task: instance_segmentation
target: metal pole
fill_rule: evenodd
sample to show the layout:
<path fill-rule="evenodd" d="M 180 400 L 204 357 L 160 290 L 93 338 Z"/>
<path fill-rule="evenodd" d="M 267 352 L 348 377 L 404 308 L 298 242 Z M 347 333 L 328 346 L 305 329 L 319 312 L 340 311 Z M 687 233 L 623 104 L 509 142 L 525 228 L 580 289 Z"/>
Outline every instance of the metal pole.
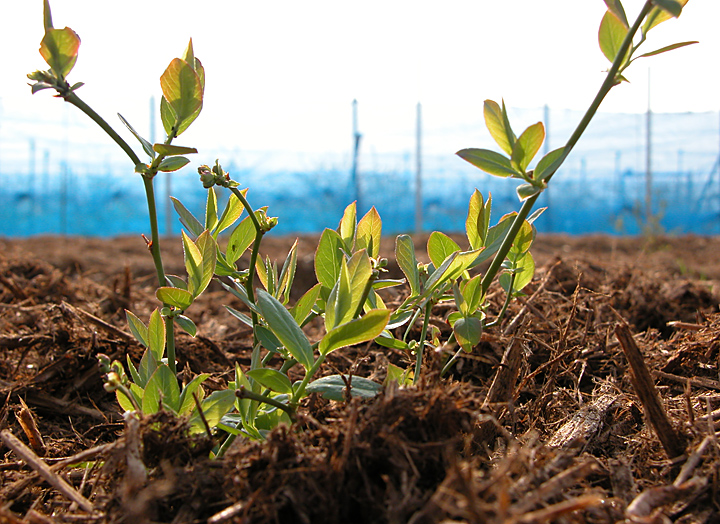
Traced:
<path fill-rule="evenodd" d="M 421 103 L 417 102 L 416 125 L 416 149 L 415 206 L 415 233 L 422 233 L 423 227 L 422 182 L 422 112 Z"/>
<path fill-rule="evenodd" d="M 356 202 L 356 206 L 360 212 L 360 187 L 358 177 L 358 166 L 360 141 L 362 136 L 358 130 L 358 103 L 355 98 L 352 103 L 352 116 L 353 138 L 353 151 L 351 177 L 351 184 Z"/>
<path fill-rule="evenodd" d="M 650 227 L 652 216 L 652 127 L 651 94 L 651 84 L 650 69 L 648 69 L 648 102 L 646 118 L 646 179 L 645 196 L 646 226 Z"/>

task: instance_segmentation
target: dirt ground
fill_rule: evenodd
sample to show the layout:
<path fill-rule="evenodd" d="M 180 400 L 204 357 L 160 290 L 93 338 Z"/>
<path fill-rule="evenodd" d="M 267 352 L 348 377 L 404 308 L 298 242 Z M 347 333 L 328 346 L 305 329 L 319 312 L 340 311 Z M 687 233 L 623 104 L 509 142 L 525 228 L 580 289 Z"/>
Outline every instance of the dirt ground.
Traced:
<path fill-rule="evenodd" d="M 98 352 L 123 360 L 128 353 L 137 361 L 142 349 L 126 332 L 125 308 L 145 319 L 154 306 L 155 271 L 142 239 L 37 238 L 0 241 L 0 432 L 0 524 L 77 522 L 260 523 L 655 523 L 720 523 L 720 449 L 715 435 L 720 425 L 720 238 L 693 237 L 637 238 L 539 236 L 533 250 L 538 269 L 526 297 L 513 304 L 502 324 L 488 330 L 472 354 L 462 356 L 450 378 L 439 378 L 440 354 L 428 352 L 420 386 L 388 389 L 372 400 L 337 402 L 310 397 L 296 425 L 277 429 L 263 444 L 238 440 L 221 460 L 209 460 L 210 438 L 188 438 L 183 421 L 163 412 L 142 420 L 139 427 L 125 423 L 114 396 L 104 391 L 96 360 Z M 232 376 L 234 362 L 248 366 L 250 333 L 223 309 L 224 304 L 241 307 L 215 283 L 187 313 L 199 325 L 198 338 L 178 337 L 178 358 L 183 378 L 211 372 L 206 389 L 221 389 Z M 383 381 L 389 363 L 409 367 L 413 356 L 368 343 L 331 354 L 321 374 L 341 372 Z M 296 294 L 314 284 L 313 254 L 317 236 L 300 240 Z M 172 238 L 162 243 L 168 273 L 183 274 L 181 242 Z M 263 253 L 281 262 L 294 239 L 268 237 Z M 446 310 L 437 307 L 432 320 L 447 336 Z M 500 309 L 503 295 L 493 288 L 488 296 L 493 311 Z M 385 239 L 380 254 L 392 259 L 393 239 Z M 35 421 L 42 443 L 22 428 Z M 390 276 L 400 277 L 399 269 L 390 263 Z"/>

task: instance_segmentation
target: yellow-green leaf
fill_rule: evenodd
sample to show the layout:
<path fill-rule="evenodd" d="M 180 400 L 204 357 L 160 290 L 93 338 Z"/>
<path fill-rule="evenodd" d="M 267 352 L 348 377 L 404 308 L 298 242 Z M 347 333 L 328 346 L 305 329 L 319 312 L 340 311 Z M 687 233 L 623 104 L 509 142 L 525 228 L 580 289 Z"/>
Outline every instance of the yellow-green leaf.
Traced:
<path fill-rule="evenodd" d="M 503 151 L 510 155 L 512 152 L 516 138 L 510 126 L 504 103 L 502 108 L 495 102 L 487 99 L 484 103 L 484 116 L 487 128 L 493 138 Z"/>
<path fill-rule="evenodd" d="M 41 55 L 56 75 L 64 79 L 70 72 L 76 63 L 80 41 L 80 37 L 71 29 L 66 27 L 63 29 L 47 29 L 41 42 L 40 51 Z"/>
<path fill-rule="evenodd" d="M 545 138 L 545 134 L 544 125 L 540 122 L 528 127 L 516 141 L 512 153 L 511 161 L 516 164 L 520 171 L 525 172 L 528 166 L 539 150 Z"/>
<path fill-rule="evenodd" d="M 602 19 L 598 34 L 599 45 L 604 55 L 610 62 L 614 62 L 615 59 L 628 32 L 628 28 L 610 11 L 607 11 Z"/>

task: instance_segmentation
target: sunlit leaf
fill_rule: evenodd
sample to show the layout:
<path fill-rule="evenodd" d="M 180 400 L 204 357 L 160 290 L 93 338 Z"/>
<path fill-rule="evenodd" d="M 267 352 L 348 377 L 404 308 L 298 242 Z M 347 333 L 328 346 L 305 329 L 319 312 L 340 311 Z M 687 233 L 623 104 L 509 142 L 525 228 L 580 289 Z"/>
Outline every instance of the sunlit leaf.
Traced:
<path fill-rule="evenodd" d="M 40 53 L 43 58 L 55 74 L 61 78 L 65 78 L 73 68 L 77 59 L 80 42 L 80 37 L 71 29 L 66 27 L 63 29 L 47 29 L 41 42 Z"/>
<path fill-rule="evenodd" d="M 507 113 L 505 108 L 504 101 L 502 109 L 497 103 L 491 100 L 484 101 L 484 116 L 487 128 L 493 138 L 503 151 L 510 155 L 512 153 L 516 138 L 511 128 L 507 117 Z"/>
<path fill-rule="evenodd" d="M 204 227 L 180 201 L 174 197 L 171 196 L 170 198 L 176 211 L 178 214 L 181 222 L 193 235 L 195 237 L 199 236 L 204 231 Z"/>
<path fill-rule="evenodd" d="M 214 186 L 207 189 L 207 193 L 205 217 L 205 230 L 213 231 L 216 226 L 218 222 L 218 218 L 217 197 Z"/>
<path fill-rule="evenodd" d="M 353 248 L 357 225 L 356 210 L 356 202 L 351 202 L 345 209 L 337 231 L 344 243 L 345 249 L 348 253 L 352 251 Z"/>
<path fill-rule="evenodd" d="M 218 234 L 234 224 L 242 214 L 244 206 L 238 197 L 233 193 L 231 193 L 218 224 L 215 233 L 216 239 Z M 246 197 L 248 189 L 245 189 L 239 192 Z"/>
<path fill-rule="evenodd" d="M 154 151 L 165 156 L 177 156 L 181 155 L 198 153 L 196 148 L 180 146 L 169 144 L 156 143 L 152 147 Z"/>
<path fill-rule="evenodd" d="M 685 42 L 677 43 L 670 45 L 664 47 L 638 56 L 637 58 L 653 56 L 690 45 L 700 43 L 697 41 L 687 41 Z"/>
<path fill-rule="evenodd" d="M 133 335 L 143 346 L 148 347 L 148 329 L 146 325 L 134 314 L 128 310 L 125 310 L 126 314 L 127 323 L 130 330 Z"/>
<path fill-rule="evenodd" d="M 605 3 L 609 11 L 613 13 L 625 26 L 629 28 L 629 23 L 624 9 L 622 4 L 620 0 L 605 0 Z"/>
<path fill-rule="evenodd" d="M 319 344 L 318 349 L 321 354 L 325 355 L 339 348 L 349 346 L 370 340 L 380 335 L 387 324 L 390 314 L 390 310 L 371 310 L 363 316 L 340 325 L 334 328 L 323 337 Z"/>
<path fill-rule="evenodd" d="M 517 140 L 513 148 L 511 160 L 517 165 L 520 171 L 525 172 L 528 166 L 539 150 L 545 138 L 545 132 L 544 125 L 540 122 L 528 127 Z"/>
<path fill-rule="evenodd" d="M 141 144 L 146 154 L 153 158 L 155 157 L 155 152 L 151 143 L 142 137 L 137 132 L 122 115 L 118 113 L 118 116 L 122 122 L 127 128 L 136 138 Z"/>
<path fill-rule="evenodd" d="M 178 136 L 194 118 L 202 107 L 203 89 L 200 79 L 195 69 L 182 59 L 173 59 L 161 77 L 161 87 L 165 98 L 175 114 L 175 121 L 173 127 L 178 131 L 174 134 Z"/>
<path fill-rule="evenodd" d="M 291 309 L 290 312 L 293 317 L 299 325 L 302 325 L 310 314 L 320 293 L 321 285 L 318 283 L 306 292 L 303 295 L 295 304 Z"/>
<path fill-rule="evenodd" d="M 642 33 L 646 35 L 648 31 L 661 23 L 681 14 L 681 9 L 687 4 L 688 0 L 682 0 L 674 1 L 670 0 L 665 2 L 656 1 L 652 2 L 658 7 L 654 7 L 647 16 L 642 28 Z M 680 11 L 678 11 L 678 6 L 680 7 Z M 678 14 L 672 14 L 673 12 Z"/>
<path fill-rule="evenodd" d="M 210 374 L 200 374 L 192 379 L 183 389 L 180 394 L 178 415 L 182 416 L 191 413 L 195 407 L 195 402 L 193 396 L 194 392 L 202 401 L 202 390 L 200 387 L 202 383 L 210 377 Z"/>
<path fill-rule="evenodd" d="M 534 171 L 533 178 L 537 180 L 546 180 L 556 172 L 564 160 L 564 154 L 565 148 L 563 147 L 554 150 L 546 154 L 538 163 Z"/>
<path fill-rule="evenodd" d="M 523 202 L 528 199 L 536 195 L 542 191 L 542 188 L 532 184 L 526 183 L 521 185 L 517 187 L 516 192 L 520 201 Z"/>
<path fill-rule="evenodd" d="M 151 377 L 145 387 L 142 403 L 142 407 L 143 413 L 148 414 L 157 412 L 161 403 L 176 413 L 180 406 L 180 393 L 177 379 L 173 373 L 167 365 L 160 363 Z"/>
<path fill-rule="evenodd" d="M 189 291 L 172 287 L 162 287 L 156 290 L 156 297 L 164 304 L 175 307 L 184 311 L 193 303 L 193 296 Z"/>
<path fill-rule="evenodd" d="M 166 330 L 164 322 L 157 308 L 151 314 L 148 326 L 148 347 L 154 354 L 157 361 L 159 361 L 163 358 L 164 354 L 166 338 Z"/>
<path fill-rule="evenodd" d="M 359 222 L 357 228 L 357 235 L 355 245 L 355 250 L 366 249 L 370 257 L 377 259 L 379 255 L 382 226 L 382 221 L 374 205 Z"/>
<path fill-rule="evenodd" d="M 501 177 L 516 176 L 522 176 L 513 166 L 510 159 L 502 154 L 486 149 L 469 148 L 458 151 L 456 154 L 468 162 L 482 170 L 490 174 Z"/>
<path fill-rule="evenodd" d="M 256 231 L 253 222 L 249 216 L 244 219 L 235 227 L 230 236 L 226 252 L 226 256 L 228 264 L 234 264 L 254 241 L 256 235 Z"/>
<path fill-rule="evenodd" d="M 399 235 L 396 239 L 395 255 L 398 265 L 406 277 L 411 289 L 411 295 L 417 295 L 420 291 L 420 284 L 418 264 L 415 253 L 414 243 L 412 239 L 409 235 Z"/>
<path fill-rule="evenodd" d="M 344 256 L 343 253 L 344 242 L 340 236 L 336 231 L 329 229 L 325 229 L 321 235 L 315 255 L 315 271 L 318 282 L 327 288 L 332 289 L 337 281 L 340 273 L 341 261 Z"/>
<path fill-rule="evenodd" d="M 617 16 L 610 11 L 607 11 L 602 19 L 598 34 L 598 39 L 601 50 L 606 58 L 613 63 L 629 30 L 620 20 Z"/>
<path fill-rule="evenodd" d="M 435 231 L 429 236 L 427 244 L 427 251 L 430 259 L 435 267 L 439 267 L 447 257 L 453 253 L 461 250 L 458 244 L 448 236 L 441 232 Z"/>
<path fill-rule="evenodd" d="M 478 249 L 484 246 L 489 225 L 491 204 L 491 196 L 488 197 L 487 203 L 484 202 L 483 196 L 476 188 L 469 202 L 468 213 L 465 224 L 466 228 L 466 235 L 472 249 Z"/>

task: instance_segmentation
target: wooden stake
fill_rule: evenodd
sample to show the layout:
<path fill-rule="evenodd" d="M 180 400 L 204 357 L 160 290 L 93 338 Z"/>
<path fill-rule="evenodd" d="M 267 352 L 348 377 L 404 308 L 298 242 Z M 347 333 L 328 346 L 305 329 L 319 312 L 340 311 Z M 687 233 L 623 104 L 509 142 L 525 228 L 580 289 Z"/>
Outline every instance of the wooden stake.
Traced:
<path fill-rule="evenodd" d="M 614 330 L 630 365 L 631 371 L 631 379 L 633 386 L 656 433 L 668 457 L 672 459 L 684 455 L 686 448 L 686 438 L 674 428 L 670 422 L 643 357 L 626 324 L 621 322 Z"/>

